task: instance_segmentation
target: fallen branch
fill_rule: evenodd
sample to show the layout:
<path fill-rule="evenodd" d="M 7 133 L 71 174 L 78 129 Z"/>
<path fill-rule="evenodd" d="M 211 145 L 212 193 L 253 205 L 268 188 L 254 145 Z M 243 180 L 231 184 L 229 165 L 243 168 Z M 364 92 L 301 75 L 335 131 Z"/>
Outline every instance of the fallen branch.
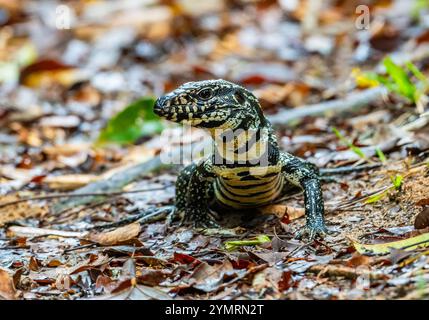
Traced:
<path fill-rule="evenodd" d="M 20 237 L 30 237 L 51 236 L 55 236 L 69 238 L 82 238 L 86 236 L 87 232 L 80 232 L 66 231 L 51 229 L 47 229 L 31 227 L 12 226 L 8 228 L 8 232 L 10 232 L 14 235 Z"/>
<path fill-rule="evenodd" d="M 0 204 L 0 208 L 16 204 L 23 202 L 30 201 L 45 200 L 59 198 L 79 197 L 96 196 L 113 196 L 125 194 L 136 193 L 148 192 L 150 191 L 165 190 L 168 186 L 164 187 L 144 189 L 140 189 L 127 191 L 109 192 L 104 192 L 82 193 L 63 193 L 44 195 L 24 198 Z"/>
<path fill-rule="evenodd" d="M 153 210 L 148 210 L 140 213 L 120 220 L 112 223 L 107 223 L 100 225 L 88 228 L 87 230 L 98 230 L 114 228 L 129 224 L 137 221 L 141 224 L 157 221 L 167 218 L 168 214 L 172 213 L 175 207 L 171 206 L 164 206 L 166 207 L 156 208 L 152 211 Z"/>
<path fill-rule="evenodd" d="M 273 125 L 278 126 L 286 125 L 288 122 L 308 116 L 313 116 L 325 113 L 331 111 L 341 112 L 358 108 L 365 106 L 381 98 L 382 96 L 387 94 L 387 90 L 381 86 L 353 93 L 343 99 L 339 99 L 310 105 L 305 105 L 298 108 L 282 110 L 273 115 L 269 115 L 268 118 Z"/>
<path fill-rule="evenodd" d="M 174 163 L 165 163 L 160 155 L 158 155 L 147 161 L 135 165 L 118 172 L 104 180 L 99 180 L 89 184 L 87 186 L 80 188 L 72 193 L 80 195 L 84 194 L 100 192 L 120 192 L 123 187 L 137 180 L 141 179 L 144 175 L 163 168 L 173 167 Z M 76 200 L 65 200 L 58 203 L 53 206 L 53 213 L 57 214 L 67 209 L 78 206 L 90 203 L 96 200 L 100 200 L 101 196 L 83 196 L 85 197 L 80 197 Z M 182 159 L 192 154 L 193 150 L 200 148 L 204 145 L 204 142 L 199 144 L 191 144 L 175 148 L 168 153 L 170 159 L 175 159 L 178 157 Z"/>
<path fill-rule="evenodd" d="M 370 270 L 352 268 L 350 267 L 334 265 L 313 265 L 307 271 L 316 274 L 319 278 L 324 276 L 329 277 L 344 277 L 348 279 L 352 279 L 353 280 L 361 276 L 367 277 L 372 280 L 385 280 L 389 278 L 388 276 L 384 274 L 371 272 Z"/>
<path fill-rule="evenodd" d="M 99 180 L 89 184 L 86 186 L 81 188 L 70 194 L 70 197 L 78 197 L 74 200 L 67 199 L 58 203 L 53 206 L 54 215 L 66 209 L 85 204 L 90 203 L 95 200 L 100 199 L 103 195 L 97 193 L 104 193 L 104 196 L 117 192 L 122 192 L 121 189 L 130 183 L 137 180 L 146 174 L 147 174 L 166 165 L 161 160 L 160 156 L 156 156 L 156 157 L 128 168 L 113 175 L 107 179 L 103 180 Z"/>

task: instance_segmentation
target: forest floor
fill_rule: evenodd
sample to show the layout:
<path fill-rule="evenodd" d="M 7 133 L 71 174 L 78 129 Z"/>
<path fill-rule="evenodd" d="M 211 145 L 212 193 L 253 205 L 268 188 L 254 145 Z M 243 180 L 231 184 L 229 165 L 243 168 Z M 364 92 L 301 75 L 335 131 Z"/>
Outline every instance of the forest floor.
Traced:
<path fill-rule="evenodd" d="M 427 104 L 429 61 L 429 7 L 420 1 L 193 1 L 63 1 L 66 6 L 56 7 L 54 2 L 0 0 L 0 229 L 0 299 L 420 299 L 429 297 L 429 138 Z M 253 216 L 237 216 L 239 227 L 216 230 L 200 230 L 144 215 L 174 204 L 174 182 L 181 166 L 163 166 L 157 160 L 164 149 L 197 145 L 206 136 L 198 130 L 182 129 L 154 117 L 151 111 L 154 98 L 188 81 L 220 78 L 238 83 L 253 91 L 276 129 L 281 148 L 322 167 L 368 164 L 381 164 L 373 170 L 334 176 L 334 180 L 323 184 L 327 225 L 334 233 L 310 242 L 293 238 L 304 223 L 302 194 L 295 194 Z M 368 4 L 370 19 L 365 21 L 355 8 L 360 4 Z M 73 13 L 70 28 L 67 24 L 67 13 Z"/>

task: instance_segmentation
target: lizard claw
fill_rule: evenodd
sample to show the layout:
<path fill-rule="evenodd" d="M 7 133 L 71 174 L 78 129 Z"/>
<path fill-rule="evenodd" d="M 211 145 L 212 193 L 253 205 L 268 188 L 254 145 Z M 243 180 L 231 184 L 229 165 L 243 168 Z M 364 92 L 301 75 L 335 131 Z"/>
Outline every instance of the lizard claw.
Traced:
<path fill-rule="evenodd" d="M 193 215 L 191 220 L 195 228 L 203 228 L 207 229 L 208 228 L 221 228 L 221 227 L 210 214 L 211 213 L 206 213 L 197 215 Z"/>
<path fill-rule="evenodd" d="M 211 228 L 219 228 L 221 227 L 210 214 L 208 211 L 185 211 L 184 218 L 184 222 L 189 223 L 195 228 L 202 228 L 206 229 Z"/>
<path fill-rule="evenodd" d="M 328 229 L 324 224 L 318 225 L 308 225 L 308 224 L 302 228 L 297 233 L 295 237 L 297 239 L 307 238 L 309 241 L 313 241 L 316 237 L 320 237 L 323 238 L 327 235 L 335 233 L 334 232 Z"/>
<path fill-rule="evenodd" d="M 171 226 L 174 220 L 175 220 L 178 218 L 180 218 L 179 226 L 182 222 L 183 218 L 183 214 L 180 214 L 182 213 L 178 211 L 176 207 L 173 207 L 168 215 L 166 219 L 166 224 L 167 228 Z"/>
<path fill-rule="evenodd" d="M 196 220 L 193 223 L 195 228 L 206 228 L 204 229 L 211 228 L 220 228 L 220 225 L 215 221 L 211 218 L 207 216 L 205 218 Z"/>

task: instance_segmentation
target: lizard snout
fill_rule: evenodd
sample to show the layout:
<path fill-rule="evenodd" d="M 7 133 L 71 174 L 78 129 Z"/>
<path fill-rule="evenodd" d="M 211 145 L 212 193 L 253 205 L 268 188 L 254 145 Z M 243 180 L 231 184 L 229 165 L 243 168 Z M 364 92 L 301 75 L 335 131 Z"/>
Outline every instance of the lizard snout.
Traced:
<path fill-rule="evenodd" d="M 165 105 L 167 100 L 164 95 L 163 97 L 159 97 L 155 102 L 153 111 L 154 111 L 155 114 L 161 117 L 165 117 L 168 113 L 168 107 L 167 109 Z"/>

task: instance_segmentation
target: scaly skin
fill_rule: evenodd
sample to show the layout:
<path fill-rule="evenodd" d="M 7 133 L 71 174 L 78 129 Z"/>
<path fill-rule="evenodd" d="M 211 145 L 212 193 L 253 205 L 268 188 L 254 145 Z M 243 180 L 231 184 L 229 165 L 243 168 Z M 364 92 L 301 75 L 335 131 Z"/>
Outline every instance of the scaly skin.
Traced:
<path fill-rule="evenodd" d="M 208 80 L 187 83 L 157 100 L 154 109 L 155 113 L 168 120 L 206 129 L 210 132 L 214 140 L 212 156 L 196 164 L 189 165 L 180 173 L 176 183 L 176 210 L 184 214 L 185 220 L 191 222 L 197 227 L 218 227 L 217 223 L 210 215 L 209 205 L 213 200 L 223 206 L 236 210 L 244 210 L 265 205 L 283 196 L 295 186 L 303 189 L 306 215 L 306 227 L 299 233 L 312 239 L 317 236 L 322 236 L 328 232 L 324 220 L 324 205 L 319 173 L 318 169 L 312 164 L 290 154 L 279 150 L 276 137 L 270 123 L 264 116 L 257 98 L 245 88 L 223 80 Z M 233 132 L 246 132 L 246 134 L 237 134 L 228 140 L 222 133 L 229 130 Z M 224 152 L 229 149 L 230 153 Z"/>

